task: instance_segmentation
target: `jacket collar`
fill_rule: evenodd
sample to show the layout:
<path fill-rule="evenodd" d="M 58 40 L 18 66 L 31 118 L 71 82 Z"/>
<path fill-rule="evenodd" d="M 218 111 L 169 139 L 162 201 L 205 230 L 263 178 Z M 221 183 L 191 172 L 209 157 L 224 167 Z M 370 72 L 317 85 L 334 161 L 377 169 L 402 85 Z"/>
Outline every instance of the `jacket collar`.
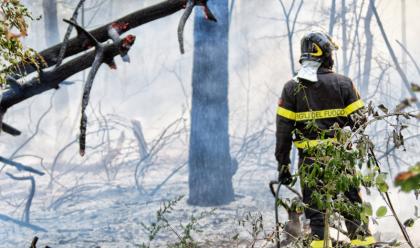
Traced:
<path fill-rule="evenodd" d="M 332 73 L 335 72 L 331 69 L 323 67 L 320 67 L 317 72 L 317 74 L 323 74 Z"/>

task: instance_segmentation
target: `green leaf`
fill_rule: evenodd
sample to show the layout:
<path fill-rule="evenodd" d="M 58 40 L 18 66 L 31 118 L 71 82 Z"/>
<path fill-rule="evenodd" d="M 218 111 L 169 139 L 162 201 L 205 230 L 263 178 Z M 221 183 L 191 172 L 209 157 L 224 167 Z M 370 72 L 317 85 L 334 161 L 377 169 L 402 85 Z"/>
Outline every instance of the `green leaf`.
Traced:
<path fill-rule="evenodd" d="M 365 202 L 364 204 L 363 202 L 362 208 L 362 212 L 367 216 L 372 216 L 373 214 L 372 205 L 369 203 Z"/>
<path fill-rule="evenodd" d="M 407 219 L 404 223 L 404 226 L 409 227 L 413 227 L 415 222 L 414 219 L 410 218 L 411 219 Z"/>
<path fill-rule="evenodd" d="M 378 217 L 382 217 L 386 215 L 387 211 L 387 208 L 384 206 L 382 206 L 378 208 L 376 212 L 376 216 Z"/>
<path fill-rule="evenodd" d="M 377 187 L 380 192 L 387 192 L 389 188 L 388 184 L 386 183 L 385 176 L 384 174 L 379 174 L 376 179 L 376 185 Z"/>

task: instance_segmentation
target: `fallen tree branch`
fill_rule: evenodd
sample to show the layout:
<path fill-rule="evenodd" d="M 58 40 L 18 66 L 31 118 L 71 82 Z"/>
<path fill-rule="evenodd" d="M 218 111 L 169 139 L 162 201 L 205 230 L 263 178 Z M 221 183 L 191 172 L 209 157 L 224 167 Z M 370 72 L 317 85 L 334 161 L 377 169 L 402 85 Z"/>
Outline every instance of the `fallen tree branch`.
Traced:
<path fill-rule="evenodd" d="M 75 23 L 71 21 L 65 20 L 66 22 L 75 27 L 80 35 L 84 34 L 88 37 L 89 41 L 95 45 L 95 57 L 90 71 L 84 87 L 82 103 L 80 131 L 79 146 L 80 147 L 79 152 L 82 157 L 85 153 L 86 135 L 87 121 L 86 109 L 88 105 L 90 97 L 90 93 L 92 88 L 95 77 L 100 67 L 104 61 L 104 46 L 100 43 L 88 32 L 83 28 Z M 114 66 L 115 64 L 112 57 L 111 62 Z"/>
<path fill-rule="evenodd" d="M 41 75 L 21 84 L 19 88 L 9 88 L 3 91 L 3 95 L 0 104 L 0 108 L 6 110 L 12 106 L 34 96 L 49 90 L 57 88 L 63 81 L 69 77 L 90 67 L 95 59 L 95 50 L 78 57 L 50 71 L 46 71 L 40 74 Z M 121 53 L 121 51 L 126 50 L 124 46 L 128 44 L 131 46 L 134 42 L 134 36 L 128 36 L 117 43 L 109 44 L 104 46 L 104 58 L 111 59 Z"/>
<path fill-rule="evenodd" d="M 126 32 L 131 29 L 172 14 L 184 8 L 186 0 L 168 0 L 137 11 L 102 26 L 89 32 L 100 42 L 104 42 L 109 39 L 108 30 L 111 25 L 115 23 L 122 23 L 127 24 L 124 30 L 121 30 L 121 34 Z M 63 57 L 65 58 L 72 56 L 86 50 L 86 37 L 78 36 L 67 41 L 67 47 Z M 55 65 L 58 61 L 58 56 L 63 44 L 60 43 L 44 50 L 39 53 L 42 57 L 48 67 Z M 36 69 L 32 65 L 26 64 L 20 64 L 15 71 L 22 71 L 28 73 L 33 73 Z"/>

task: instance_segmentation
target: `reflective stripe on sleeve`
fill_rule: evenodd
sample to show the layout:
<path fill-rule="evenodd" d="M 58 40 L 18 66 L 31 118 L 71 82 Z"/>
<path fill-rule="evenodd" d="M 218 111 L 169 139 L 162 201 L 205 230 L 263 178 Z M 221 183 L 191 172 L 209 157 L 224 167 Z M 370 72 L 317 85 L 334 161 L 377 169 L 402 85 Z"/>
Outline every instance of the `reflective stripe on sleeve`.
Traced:
<path fill-rule="evenodd" d="M 278 107 L 277 112 L 278 115 L 290 120 L 299 121 L 303 121 L 317 119 L 333 118 L 340 117 L 346 117 L 361 108 L 365 106 L 362 100 L 357 100 L 343 109 L 331 109 L 315 111 L 297 112 L 297 113 L 282 107 Z"/>
<path fill-rule="evenodd" d="M 354 102 L 346 107 L 344 110 L 347 115 L 347 116 L 351 114 L 361 108 L 364 107 L 364 104 L 362 100 L 358 100 Z"/>
<path fill-rule="evenodd" d="M 296 120 L 296 113 L 292 111 L 286 109 L 282 107 L 278 107 L 277 112 L 278 115 L 286 118 L 292 120 Z"/>

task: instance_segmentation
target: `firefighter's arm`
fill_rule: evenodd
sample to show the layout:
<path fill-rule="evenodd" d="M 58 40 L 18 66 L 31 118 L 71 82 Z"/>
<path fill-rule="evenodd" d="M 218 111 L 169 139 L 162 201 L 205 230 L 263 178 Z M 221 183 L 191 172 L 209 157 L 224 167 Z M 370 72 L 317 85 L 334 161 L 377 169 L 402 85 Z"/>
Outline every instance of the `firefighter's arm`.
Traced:
<path fill-rule="evenodd" d="M 275 156 L 278 163 L 279 179 L 281 181 L 286 180 L 282 183 L 287 183 L 286 181 L 291 178 L 289 169 L 290 159 L 290 152 L 292 145 L 292 133 L 295 127 L 295 121 L 293 115 L 295 112 L 295 98 L 293 94 L 292 86 L 291 82 L 288 82 L 283 89 L 282 95 L 278 103 L 276 122 L 276 143 Z"/>
<path fill-rule="evenodd" d="M 358 91 L 351 80 L 349 80 L 349 81 L 344 89 L 344 102 L 346 106 L 345 109 L 346 113 L 348 117 L 350 126 L 352 129 L 357 128 L 361 125 L 367 120 L 365 112 L 366 112 L 364 103 L 363 102 Z"/>

